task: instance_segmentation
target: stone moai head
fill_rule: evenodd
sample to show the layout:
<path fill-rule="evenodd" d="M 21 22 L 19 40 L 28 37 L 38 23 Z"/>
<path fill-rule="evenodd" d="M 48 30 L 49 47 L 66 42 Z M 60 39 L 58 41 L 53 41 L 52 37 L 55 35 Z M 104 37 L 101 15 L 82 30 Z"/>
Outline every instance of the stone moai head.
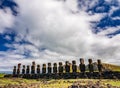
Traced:
<path fill-rule="evenodd" d="M 62 62 L 59 62 L 59 66 L 62 66 L 63 65 Z"/>
<path fill-rule="evenodd" d="M 21 63 L 18 64 L 17 74 L 18 74 L 19 76 L 20 72 Z"/>
<path fill-rule="evenodd" d="M 31 70 L 31 74 L 35 74 L 35 61 L 32 62 Z"/>
<path fill-rule="evenodd" d="M 57 73 L 57 63 L 54 63 L 53 66 L 53 73 Z"/>
<path fill-rule="evenodd" d="M 20 69 L 21 65 L 21 63 L 18 64 L 18 69 Z"/>
<path fill-rule="evenodd" d="M 77 72 L 77 68 L 76 61 L 74 59 L 72 62 L 72 71 L 73 73 Z"/>
<path fill-rule="evenodd" d="M 56 67 L 57 67 L 57 63 L 54 63 L 53 66 Z"/>
<path fill-rule="evenodd" d="M 22 74 L 25 74 L 25 65 L 23 65 Z"/>
<path fill-rule="evenodd" d="M 16 66 L 14 66 L 14 69 L 16 69 Z"/>
<path fill-rule="evenodd" d="M 40 65 L 37 65 L 37 68 L 40 68 Z"/>
<path fill-rule="evenodd" d="M 68 73 L 70 72 L 70 65 L 69 61 L 66 61 L 65 64 L 65 72 Z"/>
<path fill-rule="evenodd" d="M 72 62 L 73 65 L 76 65 L 76 61 L 74 59 Z"/>
<path fill-rule="evenodd" d="M 25 69 L 25 65 L 23 65 L 23 69 Z"/>
<path fill-rule="evenodd" d="M 67 62 L 66 60 L 65 65 L 69 65 L 70 64 L 68 60 Z"/>
<path fill-rule="evenodd" d="M 43 64 L 42 67 L 42 73 L 46 73 L 46 64 Z"/>
<path fill-rule="evenodd" d="M 37 68 L 37 74 L 40 74 L 40 65 L 38 63 Z"/>
<path fill-rule="evenodd" d="M 30 69 L 30 67 L 31 66 L 27 65 L 27 69 Z"/>
<path fill-rule="evenodd" d="M 88 59 L 89 64 L 92 64 L 92 59 Z"/>
<path fill-rule="evenodd" d="M 27 64 L 26 73 L 27 74 L 29 74 L 30 70 L 30 66 L 28 65 Z"/>
<path fill-rule="evenodd" d="M 97 61 L 98 64 L 101 64 L 101 60 L 99 58 Z"/>
<path fill-rule="evenodd" d="M 33 61 L 32 64 L 32 66 L 35 66 L 35 61 Z"/>
<path fill-rule="evenodd" d="M 48 63 L 48 67 L 51 67 L 51 63 Z"/>
<path fill-rule="evenodd" d="M 17 74 L 16 73 L 16 66 L 14 66 L 13 71 L 13 75 Z"/>
<path fill-rule="evenodd" d="M 58 66 L 59 70 L 58 68 L 59 73 L 63 73 L 63 66 L 62 62 L 59 62 L 59 68 Z"/>
<path fill-rule="evenodd" d="M 48 72 L 49 73 L 51 73 L 52 69 L 51 67 L 51 63 L 48 63 L 48 68 L 47 66 Z"/>
<path fill-rule="evenodd" d="M 80 64 L 84 64 L 84 59 L 82 58 L 80 58 Z"/>
<path fill-rule="evenodd" d="M 46 68 L 46 64 L 43 64 L 43 68 Z"/>

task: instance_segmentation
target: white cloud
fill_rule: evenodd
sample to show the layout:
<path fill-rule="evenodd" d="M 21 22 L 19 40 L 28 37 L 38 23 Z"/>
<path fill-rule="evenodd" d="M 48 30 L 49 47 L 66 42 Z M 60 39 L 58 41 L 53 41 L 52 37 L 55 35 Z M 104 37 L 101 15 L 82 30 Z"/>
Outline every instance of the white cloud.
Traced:
<path fill-rule="evenodd" d="M 80 56 L 81 57 L 85 57 L 86 62 L 88 58 L 92 58 L 95 60 L 99 58 L 101 58 L 104 62 L 108 62 L 116 64 L 120 63 L 119 57 L 120 57 L 119 52 L 120 54 L 120 44 L 119 39 L 120 41 L 120 36 L 118 35 L 110 39 L 103 35 L 114 30 L 111 29 L 110 31 L 104 31 L 100 33 L 102 34 L 95 34 L 91 31 L 94 25 L 90 22 L 92 21 L 99 22 L 99 20 L 103 18 L 106 14 L 100 13 L 102 14 L 97 14 L 89 15 L 86 11 L 87 8 L 92 7 L 98 2 L 97 0 L 90 2 L 86 2 L 85 6 L 80 9 L 79 10 L 77 4 L 76 0 L 66 0 L 66 3 L 62 0 L 37 0 L 33 1 L 25 0 L 16 0 L 16 2 L 19 6 L 20 9 L 19 14 L 16 18 L 16 21 L 14 29 L 18 32 L 18 34 L 16 38 L 16 42 L 21 41 L 21 39 L 24 39 L 29 41 L 34 44 L 33 45 L 25 44 L 21 45 L 19 44 L 14 44 L 11 46 L 8 45 L 9 47 L 13 47 L 17 49 L 11 52 L 11 50 L 8 52 L 12 55 L 8 55 L 4 58 L 9 58 L 10 64 L 8 65 L 14 65 L 19 62 L 21 62 L 24 64 L 28 64 L 32 62 L 34 60 L 38 63 L 43 63 L 53 61 L 51 62 L 58 61 L 63 61 L 75 59 L 78 60 Z M 27 59 L 22 55 L 26 50 L 30 50 L 30 55 L 34 57 L 31 58 L 27 58 Z M 42 48 L 46 48 L 46 50 L 39 50 Z M 8 62 L 5 61 L 6 62 L 2 63 L 0 64 L 3 65 Z M 15 56 L 12 56 L 16 54 L 19 54 Z M 16 58 L 22 58 L 20 59 L 14 59 Z M 116 27 L 115 30 L 117 30 Z M 27 3 L 30 2 L 29 4 Z M 28 31 L 25 30 L 27 29 Z M 113 61 L 115 62 L 110 62 Z"/>
<path fill-rule="evenodd" d="M 106 27 L 105 30 L 104 30 L 97 34 L 100 36 L 105 36 L 105 35 L 113 33 L 119 30 L 120 30 L 120 26 L 115 26 L 117 27 Z"/>
<path fill-rule="evenodd" d="M 13 26 L 14 24 L 14 16 L 12 14 L 10 9 L 8 8 L 3 9 L 5 10 L 0 9 L 0 33 L 3 33 L 5 29 L 5 28 L 9 28 Z"/>

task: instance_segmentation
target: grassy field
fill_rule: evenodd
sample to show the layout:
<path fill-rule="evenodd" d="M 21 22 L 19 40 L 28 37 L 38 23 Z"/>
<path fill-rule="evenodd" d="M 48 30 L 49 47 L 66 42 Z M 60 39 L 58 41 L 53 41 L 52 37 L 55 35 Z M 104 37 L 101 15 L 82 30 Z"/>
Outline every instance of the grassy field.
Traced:
<path fill-rule="evenodd" d="M 0 72 L 0 78 L 3 78 L 5 74 L 1 74 Z"/>
<path fill-rule="evenodd" d="M 7 86 L 7 88 L 11 88 L 8 86 L 21 86 L 21 88 L 22 88 L 23 85 L 24 87 L 28 88 L 26 87 L 31 88 L 69 88 L 67 87 L 71 85 L 75 82 L 84 81 L 86 83 L 89 81 L 96 82 L 99 80 L 97 79 L 65 79 L 55 80 L 51 79 L 51 80 L 40 79 L 34 80 L 36 79 L 31 80 L 33 79 L 27 80 L 29 79 L 15 78 L 0 78 L 0 88 L 3 86 Z M 105 79 L 107 80 L 104 79 L 99 81 L 103 84 L 111 84 L 111 85 L 120 87 L 120 80 L 111 80 Z"/>

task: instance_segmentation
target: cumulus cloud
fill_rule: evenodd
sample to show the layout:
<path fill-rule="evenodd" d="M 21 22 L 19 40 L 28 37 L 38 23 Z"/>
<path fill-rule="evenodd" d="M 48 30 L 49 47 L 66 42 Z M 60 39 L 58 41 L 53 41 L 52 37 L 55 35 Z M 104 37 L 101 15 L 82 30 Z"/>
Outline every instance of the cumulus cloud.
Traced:
<path fill-rule="evenodd" d="M 7 28 L 11 28 L 14 24 L 14 16 L 12 14 L 11 10 L 8 8 L 3 9 L 5 10 L 0 9 L 0 33 L 3 33 L 6 27 Z"/>
<path fill-rule="evenodd" d="M 9 57 L 4 57 L 6 58 L 10 58 L 10 62 L 12 65 L 19 61 L 23 63 L 24 64 L 31 63 L 31 61 L 35 60 L 36 62 L 43 63 L 53 61 L 51 62 L 58 61 L 64 61 L 68 60 L 70 61 L 74 59 L 77 60 L 81 57 L 85 58 L 86 62 L 88 58 L 92 58 L 95 60 L 99 58 L 103 60 L 104 62 L 108 62 L 116 64 L 120 63 L 119 55 L 120 51 L 120 44 L 119 39 L 120 41 L 120 36 L 118 35 L 111 38 L 106 37 L 105 34 L 112 32 L 118 29 L 114 28 L 115 29 L 107 28 L 111 30 L 103 31 L 99 34 L 94 34 L 92 31 L 95 24 L 92 24 L 92 22 L 98 22 L 107 14 L 105 13 L 97 13 L 91 14 L 90 12 L 86 12 L 87 9 L 92 7 L 98 3 L 98 0 L 93 0 L 92 2 L 86 1 L 82 7 L 78 7 L 80 3 L 76 2 L 79 0 L 37 0 L 33 1 L 25 0 L 15 0 L 19 7 L 20 12 L 18 15 L 15 19 L 14 29 L 17 33 L 18 34 L 16 37 L 15 42 L 19 42 L 23 39 L 28 41 L 32 43 L 30 44 L 18 44 L 8 45 L 6 46 L 13 47 L 17 50 L 12 51 L 14 52 L 8 52 L 12 54 L 12 55 L 19 54 L 15 56 L 7 55 Z M 31 57 L 27 58 L 23 54 L 27 51 L 28 51 Z M 15 59 L 15 58 L 19 58 L 20 59 Z M 29 4 L 27 3 L 30 2 Z"/>

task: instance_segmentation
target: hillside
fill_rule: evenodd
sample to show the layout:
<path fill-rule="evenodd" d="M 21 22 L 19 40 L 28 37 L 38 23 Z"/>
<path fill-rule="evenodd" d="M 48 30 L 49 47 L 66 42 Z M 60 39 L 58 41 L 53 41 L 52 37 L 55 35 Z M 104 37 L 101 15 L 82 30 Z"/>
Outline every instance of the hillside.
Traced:
<path fill-rule="evenodd" d="M 104 65 L 105 69 L 108 69 L 114 71 L 120 71 L 120 66 L 115 65 L 106 63 L 103 63 L 103 67 Z"/>

